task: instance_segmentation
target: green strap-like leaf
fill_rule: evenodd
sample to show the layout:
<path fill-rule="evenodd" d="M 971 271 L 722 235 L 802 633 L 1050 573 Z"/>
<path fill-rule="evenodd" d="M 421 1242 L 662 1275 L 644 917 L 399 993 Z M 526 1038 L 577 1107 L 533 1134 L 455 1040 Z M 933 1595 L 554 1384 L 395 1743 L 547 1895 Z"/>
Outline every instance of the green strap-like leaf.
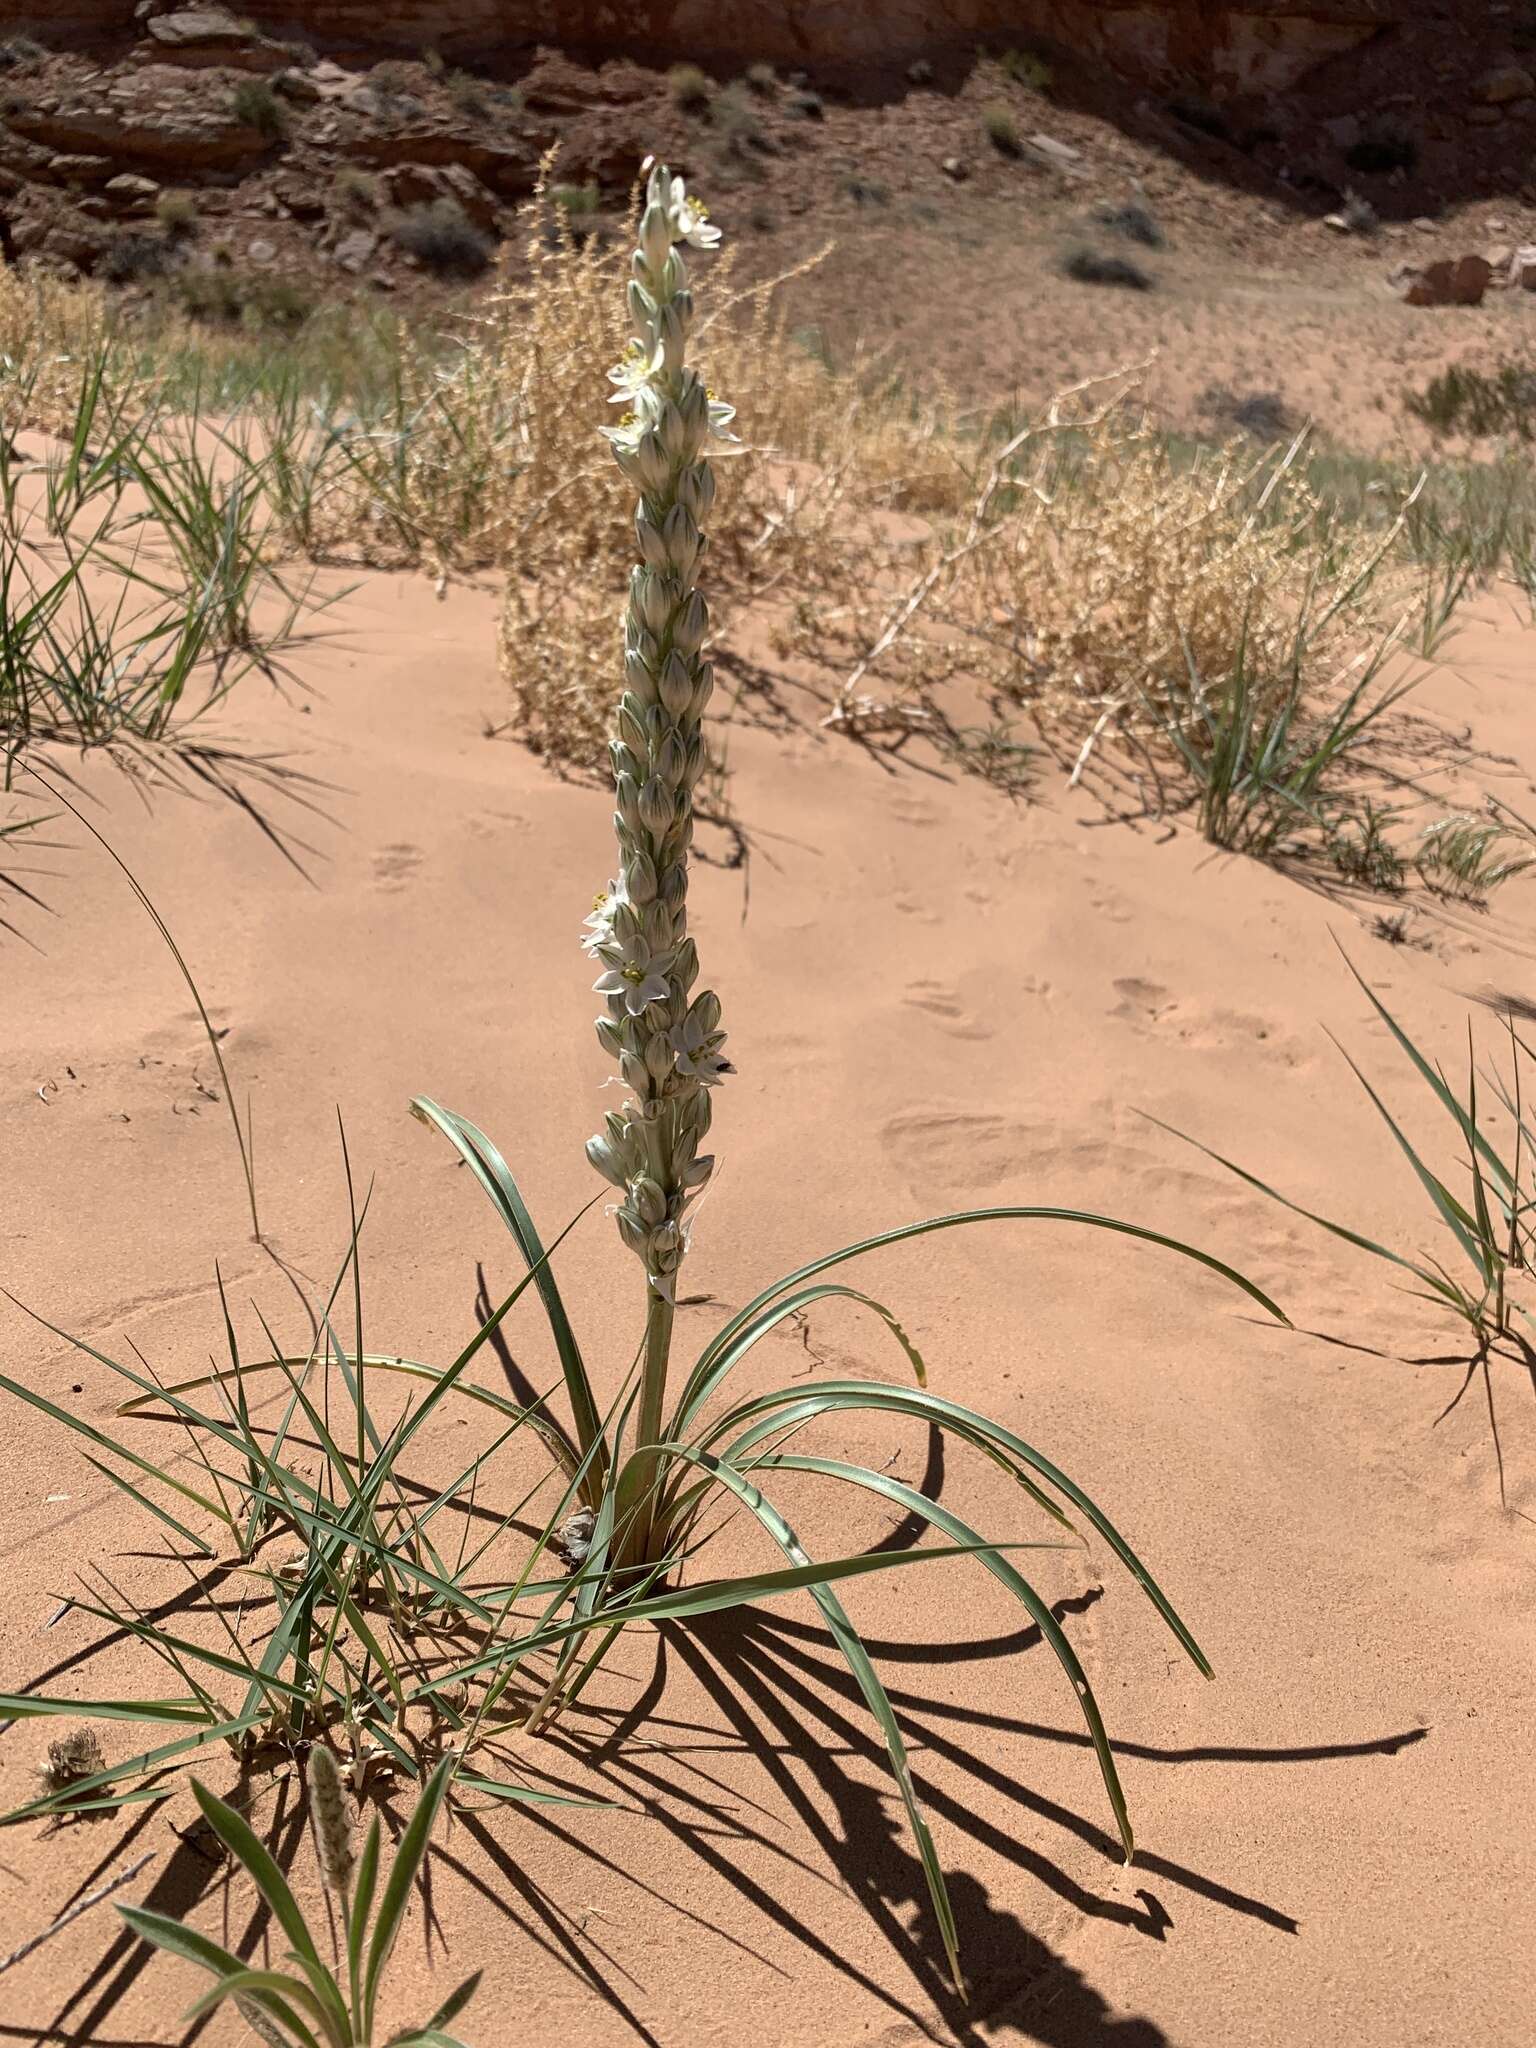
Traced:
<path fill-rule="evenodd" d="M 730 1458 L 745 1454 L 759 1439 L 783 1427 L 818 1414 L 858 1408 L 886 1409 L 991 1440 L 996 1446 L 1036 1472 L 1077 1509 L 1100 1534 L 1142 1588 L 1197 1669 L 1209 1678 L 1212 1670 L 1197 1642 L 1149 1571 L 1096 1503 L 1070 1478 L 1017 1434 L 987 1417 L 928 1391 L 857 1381 L 815 1383 L 772 1391 L 741 1403 L 709 1431 L 701 1443 L 706 1445 L 731 1429 L 756 1422 L 731 1446 Z"/>
<path fill-rule="evenodd" d="M 773 1302 L 749 1323 L 715 1359 L 707 1371 L 694 1373 L 685 1389 L 668 1434 L 681 1437 L 693 1417 L 743 1356 L 776 1326 L 817 1301 L 829 1298 L 847 1298 L 870 1309 L 884 1322 L 904 1352 L 919 1385 L 926 1385 L 927 1375 L 923 1358 L 893 1313 L 874 1297 L 840 1283 L 824 1283 L 808 1286 Z"/>
<path fill-rule="evenodd" d="M 763 1291 L 727 1322 L 705 1348 L 685 1389 L 678 1415 L 691 1418 L 695 1404 L 695 1389 L 722 1352 L 748 1323 L 777 1298 L 826 1269 L 873 1251 L 936 1231 L 994 1220 L 1061 1221 L 1103 1229 L 1168 1249 L 1211 1270 L 1242 1290 L 1278 1321 L 1288 1326 L 1288 1318 L 1260 1289 L 1215 1257 L 1155 1231 L 1092 1213 L 1054 1207 L 1003 1205 L 944 1215 L 884 1232 L 812 1261 Z"/>
<path fill-rule="evenodd" d="M 185 1923 L 142 1907 L 118 1906 L 117 1911 L 128 1926 L 143 1939 L 184 1960 L 194 1962 L 224 1981 L 246 1975 L 246 1966 L 239 1958 Z M 320 2048 L 313 2034 L 287 2001 L 296 1987 L 287 1979 L 277 1979 L 283 1990 L 265 1986 L 252 1988 L 253 2002 L 271 2015 L 291 2033 L 299 2048 Z"/>
<path fill-rule="evenodd" d="M 262 1894 L 293 1947 L 295 1955 L 320 2002 L 337 2024 L 339 2041 L 346 2043 L 348 2024 L 344 2000 L 333 1976 L 323 1963 L 302 1912 L 278 1864 L 242 1816 L 194 1778 L 192 1790 L 206 1821 L 228 1850 L 242 1863 Z"/>
<path fill-rule="evenodd" d="M 444 1757 L 430 1776 L 402 1837 L 382 1897 L 368 1952 L 363 1977 L 363 2002 L 360 2031 L 362 2041 L 371 2041 L 380 1978 L 400 1929 L 414 1881 L 450 1783 L 456 1758 Z"/>
<path fill-rule="evenodd" d="M 501 1215 L 536 1281 L 564 1374 L 581 1456 L 593 1454 L 588 1502 L 593 1505 L 600 1496 L 605 1475 L 599 1438 L 598 1412 L 586 1368 L 543 1245 L 513 1175 L 495 1145 L 468 1120 L 443 1109 L 426 1097 L 414 1098 L 410 1108 L 419 1119 L 439 1129 L 458 1150 Z M 595 1197 L 580 1213 L 584 1213 L 601 1197 Z"/>
<path fill-rule="evenodd" d="M 1086 1674 L 1071 1643 L 1050 1608 L 1008 1560 L 995 1549 L 980 1548 L 979 1560 L 1025 1606 L 1070 1680 L 1089 1731 L 1128 1863 L 1134 1855 L 1134 1840 L 1124 1794 L 1098 1704 Z M 798 1454 L 773 1453 L 753 1469 L 790 1470 L 818 1474 L 860 1486 L 881 1495 L 961 1542 L 983 1544 L 980 1534 L 940 1504 L 890 1476 L 839 1461 Z"/>

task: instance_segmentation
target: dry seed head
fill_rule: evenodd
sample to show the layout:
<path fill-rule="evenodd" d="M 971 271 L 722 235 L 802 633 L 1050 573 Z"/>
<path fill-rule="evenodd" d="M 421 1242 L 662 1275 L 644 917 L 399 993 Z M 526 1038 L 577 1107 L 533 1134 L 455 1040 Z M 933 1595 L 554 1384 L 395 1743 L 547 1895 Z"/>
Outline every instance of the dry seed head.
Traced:
<path fill-rule="evenodd" d="M 344 1897 L 353 1867 L 352 1824 L 339 1767 L 330 1749 L 317 1743 L 310 1751 L 308 1769 L 310 1810 L 323 1878 L 332 1892 Z"/>
<path fill-rule="evenodd" d="M 93 1728 L 86 1726 L 51 1741 L 48 1746 L 47 1761 L 39 1772 L 45 1791 L 61 1792 L 105 1769 L 106 1761 L 99 1738 Z"/>

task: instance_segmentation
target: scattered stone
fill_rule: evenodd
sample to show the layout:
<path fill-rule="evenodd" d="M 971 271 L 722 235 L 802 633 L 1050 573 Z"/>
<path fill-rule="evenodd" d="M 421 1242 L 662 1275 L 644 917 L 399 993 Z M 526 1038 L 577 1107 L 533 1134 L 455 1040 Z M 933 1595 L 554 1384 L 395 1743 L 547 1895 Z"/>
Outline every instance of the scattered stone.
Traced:
<path fill-rule="evenodd" d="M 1523 245 L 1514 252 L 1509 268 L 1509 282 L 1512 288 L 1536 292 L 1536 245 Z"/>
<path fill-rule="evenodd" d="M 373 258 L 377 245 L 377 236 L 367 229 L 355 229 L 342 236 L 333 249 L 333 259 L 337 266 L 351 274 L 361 274 Z"/>
<path fill-rule="evenodd" d="M 970 166 L 965 160 L 957 156 L 950 156 L 942 159 L 941 168 L 944 174 L 955 182 L 963 182 L 970 177 Z"/>
<path fill-rule="evenodd" d="M 497 216 L 496 202 L 477 176 L 463 164 L 402 163 L 383 173 L 383 185 L 392 204 L 401 208 L 447 200 L 456 205 L 473 225 L 483 231 L 494 229 Z"/>
<path fill-rule="evenodd" d="M 1421 216 L 1413 219 L 1411 224 L 1414 229 L 1424 233 L 1438 233 L 1439 223 L 1434 219 L 1427 216 Z"/>
<path fill-rule="evenodd" d="M 308 73 L 290 68 L 276 73 L 270 80 L 272 90 L 292 103 L 312 105 L 320 103 L 324 96 L 320 87 Z"/>
<path fill-rule="evenodd" d="M 121 173 L 108 179 L 104 188 L 105 192 L 125 202 L 149 202 L 158 197 L 161 187 L 156 180 L 134 173 Z"/>
<path fill-rule="evenodd" d="M 1488 250 L 1486 259 L 1492 272 L 1491 283 L 1496 289 L 1508 285 L 1515 254 L 1514 247 L 1506 245 L 1496 245 Z"/>
<path fill-rule="evenodd" d="M 1027 138 L 1024 147 L 1039 160 L 1068 176 L 1080 177 L 1087 174 L 1082 167 L 1082 152 L 1074 147 L 1043 133 L 1035 133 Z"/>
<path fill-rule="evenodd" d="M 277 252 L 276 244 L 264 238 L 256 238 L 249 243 L 246 254 L 252 263 L 259 266 L 266 266 L 276 259 Z"/>
<path fill-rule="evenodd" d="M 1480 255 L 1465 255 L 1458 259 L 1441 259 L 1421 268 L 1402 266 L 1393 276 L 1406 303 L 1414 306 L 1437 307 L 1453 305 L 1475 306 L 1481 303 L 1490 282 L 1491 270 L 1487 260 Z"/>
<path fill-rule="evenodd" d="M 201 68 L 215 66 L 270 72 L 281 57 L 281 46 L 267 40 L 253 23 L 239 19 L 217 6 L 177 8 L 146 20 L 146 40 L 133 54 L 139 63 L 170 63 L 182 67 Z"/>
<path fill-rule="evenodd" d="M 61 153 L 54 156 L 50 167 L 53 178 L 61 183 L 72 185 L 104 184 L 112 175 L 114 167 L 111 159 L 101 155 L 81 153 Z"/>
<path fill-rule="evenodd" d="M 1486 106 L 1494 107 L 1529 98 L 1536 93 L 1536 79 L 1529 70 L 1518 64 L 1510 62 L 1495 66 L 1480 78 L 1475 88 L 1479 97 Z"/>

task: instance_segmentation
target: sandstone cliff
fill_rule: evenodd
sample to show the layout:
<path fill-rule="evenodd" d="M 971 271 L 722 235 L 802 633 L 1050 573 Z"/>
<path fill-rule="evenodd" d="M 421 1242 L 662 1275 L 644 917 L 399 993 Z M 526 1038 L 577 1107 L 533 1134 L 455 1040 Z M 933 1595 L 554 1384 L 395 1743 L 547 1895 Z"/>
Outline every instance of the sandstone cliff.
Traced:
<path fill-rule="evenodd" d="M 587 53 L 647 53 L 724 61 L 852 67 L 907 60 L 986 36 L 1041 34 L 1152 83 L 1176 77 L 1228 91 L 1284 91 L 1324 60 L 1357 47 L 1388 26 L 1419 23 L 1428 14 L 1466 13 L 1469 28 L 1487 17 L 1480 0 L 1435 8 L 1422 0 L 1250 0 L 1238 7 L 1207 0 L 622 0 L 308 0 L 246 5 L 240 8 L 273 34 L 304 37 L 332 50 L 403 52 L 434 46 L 450 57 L 494 59 L 499 52 L 541 42 Z M 0 24 L 62 41 L 132 33 L 141 0 L 0 0 Z M 160 12 L 166 0 L 148 0 Z"/>

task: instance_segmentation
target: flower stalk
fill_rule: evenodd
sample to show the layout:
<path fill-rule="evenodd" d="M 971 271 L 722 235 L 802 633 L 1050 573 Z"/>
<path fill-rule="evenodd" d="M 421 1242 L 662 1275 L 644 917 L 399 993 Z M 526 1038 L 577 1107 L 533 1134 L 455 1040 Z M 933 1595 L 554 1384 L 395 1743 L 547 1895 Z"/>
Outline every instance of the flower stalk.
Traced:
<path fill-rule="evenodd" d="M 706 544 L 701 526 L 714 497 L 714 478 L 704 452 L 711 437 L 727 438 L 732 409 L 712 398 L 685 356 L 694 310 L 681 248 L 712 249 L 720 236 L 680 180 L 658 165 L 650 171 L 627 290 L 633 336 L 623 361 L 609 374 L 625 416 L 606 432 L 618 464 L 640 493 L 634 521 L 639 560 L 632 571 L 624 627 L 624 679 L 609 748 L 614 775 L 618 874 L 588 917 L 585 947 L 603 969 L 594 987 L 606 1000 L 595 1029 L 629 1095 L 586 1147 L 592 1163 L 621 1193 L 615 1211 L 620 1236 L 646 1268 L 647 1320 L 633 1453 L 619 1490 L 620 1549 L 631 1563 L 653 1559 L 656 1445 L 660 1441 L 677 1278 L 688 1245 L 687 1211 L 710 1178 L 714 1160 L 703 1148 L 711 1123 L 710 1090 L 727 1071 L 718 997 L 695 989 L 700 965 L 687 923 L 688 857 L 693 827 L 693 792 L 707 764 L 701 717 L 712 693 L 712 666 L 703 653 L 709 614 L 696 580 Z"/>

